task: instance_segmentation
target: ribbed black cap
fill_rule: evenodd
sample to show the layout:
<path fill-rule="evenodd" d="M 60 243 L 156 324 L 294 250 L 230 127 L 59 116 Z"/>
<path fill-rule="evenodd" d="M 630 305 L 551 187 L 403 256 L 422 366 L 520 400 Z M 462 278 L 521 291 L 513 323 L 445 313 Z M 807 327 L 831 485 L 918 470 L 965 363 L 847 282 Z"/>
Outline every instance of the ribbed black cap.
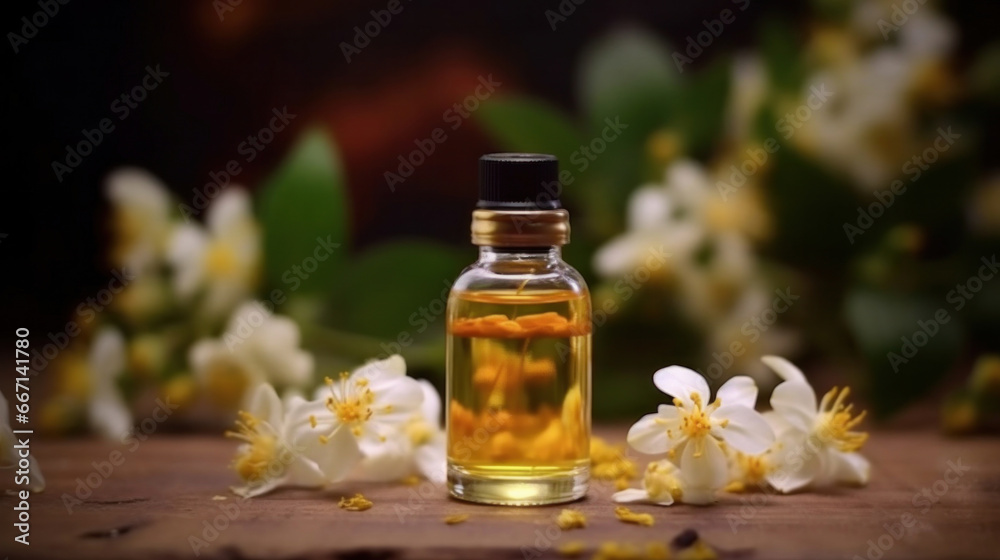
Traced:
<path fill-rule="evenodd" d="M 558 161 L 555 156 L 543 154 L 507 153 L 495 153 L 481 156 L 479 160 L 479 201 L 476 208 L 500 210 L 545 210 L 562 208 L 559 197 L 561 189 L 558 179 Z"/>

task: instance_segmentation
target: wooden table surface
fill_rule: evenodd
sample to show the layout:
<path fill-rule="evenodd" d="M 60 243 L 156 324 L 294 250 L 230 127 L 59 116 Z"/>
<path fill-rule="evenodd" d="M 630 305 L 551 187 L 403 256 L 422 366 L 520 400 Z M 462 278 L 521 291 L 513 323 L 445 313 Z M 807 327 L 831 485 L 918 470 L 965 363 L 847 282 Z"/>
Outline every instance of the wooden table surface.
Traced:
<path fill-rule="evenodd" d="M 245 501 L 226 491 L 236 481 L 228 466 L 235 446 L 233 441 L 206 437 L 154 436 L 134 450 L 98 441 L 72 440 L 34 443 L 50 486 L 30 501 L 30 547 L 13 543 L 13 496 L 1 497 L 0 554 L 14 558 L 162 558 L 191 557 L 212 558 L 558 558 L 557 546 L 580 540 L 591 548 L 610 540 L 635 543 L 666 542 L 686 529 L 694 529 L 725 558 L 851 559 L 858 558 L 1000 558 L 1000 439 L 948 439 L 925 431 L 874 432 L 865 450 L 873 463 L 872 483 L 865 489 L 841 488 L 818 494 L 725 496 L 716 507 L 633 507 L 656 517 L 654 527 L 629 526 L 615 519 L 608 484 L 598 483 L 587 498 L 573 506 L 589 516 L 588 528 L 561 533 L 553 522 L 561 507 L 509 508 L 470 505 L 447 499 L 443 487 L 345 482 L 322 492 L 289 490 Z M 349 513 L 336 507 L 339 497 L 361 491 L 374 502 L 372 510 Z M 464 524 L 444 525 L 443 516 L 461 513 L 471 516 Z M 622 439 L 625 428 L 599 430 L 608 439 Z M 116 449 L 124 462 L 110 471 L 105 464 Z"/>

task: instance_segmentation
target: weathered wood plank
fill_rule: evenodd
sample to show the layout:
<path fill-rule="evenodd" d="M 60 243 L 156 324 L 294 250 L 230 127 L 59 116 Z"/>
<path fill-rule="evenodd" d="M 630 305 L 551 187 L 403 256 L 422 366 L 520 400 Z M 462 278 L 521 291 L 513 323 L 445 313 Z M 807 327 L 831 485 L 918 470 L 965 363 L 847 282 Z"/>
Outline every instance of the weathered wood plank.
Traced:
<path fill-rule="evenodd" d="M 323 492 L 292 490 L 244 501 L 226 492 L 235 479 L 227 467 L 234 448 L 233 442 L 214 438 L 157 437 L 143 443 L 134 451 L 95 441 L 37 442 L 35 448 L 49 481 L 49 490 L 31 499 L 31 547 L 13 544 L 13 496 L 1 498 L 0 553 L 15 558 L 169 558 L 194 556 L 189 537 L 203 538 L 208 546 L 198 551 L 202 558 L 466 558 L 558 557 L 553 546 L 578 540 L 593 546 L 607 540 L 638 542 L 666 541 L 687 528 L 697 529 L 710 544 L 752 558 L 866 558 L 871 542 L 889 547 L 882 558 L 1000 558 L 1000 441 L 993 439 L 949 440 L 928 432 L 886 432 L 874 433 L 866 449 L 873 463 L 873 483 L 866 489 L 838 489 L 820 494 L 773 496 L 763 494 L 726 497 L 718 507 L 634 507 L 654 514 L 657 523 L 651 528 L 626 525 L 614 519 L 609 487 L 600 483 L 586 500 L 573 505 L 588 515 L 591 524 L 585 529 L 561 534 L 552 523 L 560 508 L 502 508 L 471 505 L 448 500 L 442 488 L 347 482 Z M 373 500 L 376 507 L 362 513 L 338 510 L 337 498 L 360 491 Z M 886 532 L 907 513 L 917 522 L 897 538 Z M 443 524 L 442 517 L 454 513 L 468 513 L 470 521 L 453 527 Z M 124 462 L 110 471 L 102 465 L 116 449 L 123 453 Z M 919 496 L 923 487 L 933 491 L 942 493 L 937 504 Z M 79 486 L 82 502 L 67 510 L 63 497 L 75 495 Z M 205 527 L 217 519 L 224 528 L 216 537 Z M 949 475 L 950 464 L 969 467 L 961 476 Z M 624 428 L 603 431 L 606 436 L 623 436 Z M 227 508 L 234 519 L 223 523 Z M 87 478 L 94 487 L 86 497 Z M 225 501 L 212 500 L 215 495 L 229 496 Z"/>

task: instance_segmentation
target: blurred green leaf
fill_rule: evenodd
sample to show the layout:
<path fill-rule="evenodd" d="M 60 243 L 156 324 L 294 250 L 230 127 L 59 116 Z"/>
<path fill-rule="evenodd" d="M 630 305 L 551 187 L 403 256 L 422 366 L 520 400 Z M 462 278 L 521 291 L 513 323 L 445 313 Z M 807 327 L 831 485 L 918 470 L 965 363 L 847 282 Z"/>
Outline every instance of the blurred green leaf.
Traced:
<path fill-rule="evenodd" d="M 670 57 L 670 49 L 655 36 L 642 30 L 629 28 L 619 30 L 598 41 L 583 55 L 579 74 L 581 103 L 594 130 L 601 130 L 605 119 L 619 117 L 631 126 L 650 131 L 663 124 L 670 108 L 669 99 L 674 93 L 677 81 L 677 71 Z"/>
<path fill-rule="evenodd" d="M 787 92 L 797 90 L 803 81 L 805 70 L 802 65 L 801 56 L 801 48 L 796 38 L 793 27 L 786 21 L 781 19 L 769 19 L 760 28 L 758 40 L 768 71 L 771 81 L 776 88 Z"/>
<path fill-rule="evenodd" d="M 868 363 L 870 376 L 870 393 L 876 417 L 885 418 L 924 394 L 948 373 L 958 356 L 962 341 L 961 327 L 958 320 L 944 302 L 886 291 L 858 289 L 848 295 L 845 302 L 845 313 L 848 326 Z M 941 325 L 937 321 L 941 313 L 947 314 L 947 320 Z"/>
<path fill-rule="evenodd" d="M 708 152 L 722 135 L 727 99 L 730 93 L 731 61 L 728 57 L 722 57 L 713 61 L 711 65 L 693 74 L 690 81 L 680 91 L 680 100 L 679 105 L 684 110 L 676 112 L 675 127 L 680 133 L 686 148 L 691 154 L 698 155 Z"/>
<path fill-rule="evenodd" d="M 855 248 L 845 231 L 844 224 L 854 224 L 858 217 L 858 204 L 850 187 L 812 162 L 803 158 L 790 143 L 784 143 L 771 157 L 774 161 L 774 168 L 766 183 L 777 226 L 774 248 L 781 257 L 791 263 L 819 268 L 841 270 L 844 262 L 852 255 Z M 867 231 L 860 236 L 852 237 L 856 244 L 874 242 L 879 234 Z M 876 222 L 874 228 L 881 232 L 886 224 Z"/>
<path fill-rule="evenodd" d="M 644 31 L 630 28 L 614 32 L 595 43 L 582 55 L 578 75 L 578 94 L 590 128 L 586 142 L 589 147 L 587 154 L 570 160 L 576 175 L 585 179 L 583 183 L 594 230 L 606 235 L 619 229 L 629 193 L 643 181 L 651 178 L 646 175 L 647 141 L 652 132 L 668 127 L 672 115 L 684 109 L 678 106 L 678 74 L 670 55 L 670 49 L 656 37 Z M 605 144 L 602 132 L 613 132 L 609 123 L 615 123 L 616 137 Z"/>
<path fill-rule="evenodd" d="M 319 130 L 311 130 L 299 139 L 279 168 L 263 185 L 259 207 L 263 229 L 266 277 L 270 284 L 284 286 L 295 289 L 297 285 L 288 281 L 292 278 L 302 283 L 296 290 L 305 293 L 326 291 L 340 272 L 345 252 L 343 247 L 347 234 L 347 217 L 342 170 L 334 145 L 325 133 Z M 311 272 L 293 273 L 293 267 L 302 268 L 304 259 L 311 258 L 321 244 L 340 244 L 340 248 L 325 251 L 330 255 Z"/>
<path fill-rule="evenodd" d="M 563 167 L 567 166 L 571 155 L 583 142 L 582 136 L 569 117 L 556 108 L 544 102 L 522 97 L 502 97 L 484 102 L 474 117 L 492 137 L 496 139 L 504 149 L 519 152 L 548 153 L 558 156 Z"/>
<path fill-rule="evenodd" d="M 333 322 L 339 327 L 358 333 L 394 341 L 402 334 L 411 341 L 430 332 L 443 332 L 444 322 L 443 314 L 451 284 L 472 258 L 448 246 L 422 241 L 400 241 L 377 246 L 364 252 L 337 280 L 333 297 Z"/>

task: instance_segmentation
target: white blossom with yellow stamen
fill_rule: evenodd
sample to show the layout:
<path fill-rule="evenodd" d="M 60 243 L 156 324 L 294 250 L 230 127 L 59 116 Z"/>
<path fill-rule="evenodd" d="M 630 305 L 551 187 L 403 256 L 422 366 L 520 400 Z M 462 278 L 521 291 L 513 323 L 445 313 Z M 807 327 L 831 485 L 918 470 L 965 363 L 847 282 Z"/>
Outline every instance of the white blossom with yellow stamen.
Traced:
<path fill-rule="evenodd" d="M 259 302 L 249 302 L 239 307 L 233 314 L 221 339 L 201 339 L 190 348 L 188 356 L 191 369 L 209 398 L 224 408 L 247 406 L 249 398 L 260 384 L 269 383 L 282 389 L 301 388 L 311 383 L 315 361 L 310 353 L 300 348 L 300 332 L 297 324 L 289 318 L 273 314 Z"/>
<path fill-rule="evenodd" d="M 444 430 L 440 420 L 442 404 L 441 397 L 431 383 L 425 380 L 417 380 L 423 392 L 423 402 L 419 410 L 390 437 L 387 442 L 374 453 L 364 457 L 358 469 L 358 478 L 362 480 L 379 481 L 397 481 L 416 473 L 433 482 L 443 484 L 446 480 L 446 439 Z"/>
<path fill-rule="evenodd" d="M 690 484 L 677 465 L 668 460 L 659 460 L 648 464 L 643 477 L 643 488 L 639 489 L 631 488 L 617 492 L 611 497 L 615 502 L 622 503 L 640 502 L 666 506 L 676 503 L 685 503 L 697 505 L 705 505 L 714 502 L 718 488 L 711 486 L 697 486 Z"/>
<path fill-rule="evenodd" d="M 765 416 L 777 434 L 777 442 L 772 449 L 769 461 L 772 466 L 765 477 L 768 483 L 776 489 L 785 493 L 808 487 L 821 487 L 839 483 L 865 485 L 870 478 L 870 463 L 858 452 L 869 438 L 867 433 L 855 430 L 865 417 L 865 411 L 854 415 L 852 405 L 845 403 L 850 391 L 846 388 L 829 390 L 818 404 L 815 392 L 800 370 L 787 360 L 776 356 L 766 356 L 761 360 L 785 380 L 774 389 L 770 402 L 774 412 Z"/>
<path fill-rule="evenodd" d="M 704 378 L 692 370 L 678 366 L 671 366 L 655 372 L 653 379 L 656 387 L 673 398 L 673 405 L 660 405 L 657 413 L 646 415 L 632 426 L 628 432 L 627 441 L 635 450 L 649 454 L 667 453 L 669 459 L 677 464 L 687 485 L 697 490 L 698 496 L 687 503 L 703 503 L 714 498 L 715 492 L 725 486 L 729 477 L 726 450 L 730 448 L 749 454 L 760 454 L 774 442 L 774 434 L 764 417 L 753 408 L 757 394 L 756 386 L 751 378 L 744 376 L 733 377 L 719 389 L 715 401 L 709 404 L 709 387 Z"/>
<path fill-rule="evenodd" d="M 385 451 L 388 446 L 398 445 L 400 434 L 419 411 L 424 397 L 424 391 L 416 380 L 406 376 L 406 366 L 402 356 L 394 355 L 384 360 L 371 362 L 357 369 L 351 374 L 344 373 L 336 380 L 327 378 L 326 387 L 317 392 L 316 399 L 296 407 L 290 420 L 296 427 L 293 444 L 303 449 L 305 454 L 314 460 L 330 481 L 341 480 L 356 466 L 361 457 L 374 457 Z"/>
<path fill-rule="evenodd" d="M 202 293 L 202 311 L 211 318 L 224 315 L 252 294 L 258 283 L 261 258 L 261 243 L 259 227 L 252 214 L 250 198 L 246 191 L 230 186 L 216 199 L 207 211 L 205 228 L 195 224 L 179 225 L 171 236 L 167 257 L 174 268 L 173 285 L 181 300 L 189 300 Z"/>
<path fill-rule="evenodd" d="M 112 223 L 114 234 L 111 255 L 114 265 L 137 275 L 142 275 L 158 264 L 162 262 L 170 226 L 171 198 L 169 191 L 158 179 L 146 171 L 138 168 L 124 168 L 114 171 L 106 180 L 106 194 L 112 206 Z"/>
<path fill-rule="evenodd" d="M 44 490 L 46 484 L 40 468 L 36 460 L 28 450 L 17 449 L 18 443 L 10 424 L 9 405 L 2 392 L 0 392 L 0 468 L 6 469 L 15 468 L 22 468 L 21 462 L 26 460 L 28 469 L 28 487 L 33 492 L 40 492 Z M 21 455 L 21 452 L 29 453 L 26 457 Z"/>
<path fill-rule="evenodd" d="M 286 408 L 293 408 L 305 401 L 295 397 L 288 399 L 287 405 L 281 401 L 271 385 L 265 383 L 258 386 L 247 410 L 240 411 L 235 430 L 226 432 L 226 436 L 242 441 L 232 466 L 243 482 L 243 486 L 232 488 L 233 492 L 243 497 L 252 497 L 260 495 L 282 486 L 316 487 L 325 485 L 326 478 L 315 463 L 290 444 L 293 426 L 286 422 Z"/>

